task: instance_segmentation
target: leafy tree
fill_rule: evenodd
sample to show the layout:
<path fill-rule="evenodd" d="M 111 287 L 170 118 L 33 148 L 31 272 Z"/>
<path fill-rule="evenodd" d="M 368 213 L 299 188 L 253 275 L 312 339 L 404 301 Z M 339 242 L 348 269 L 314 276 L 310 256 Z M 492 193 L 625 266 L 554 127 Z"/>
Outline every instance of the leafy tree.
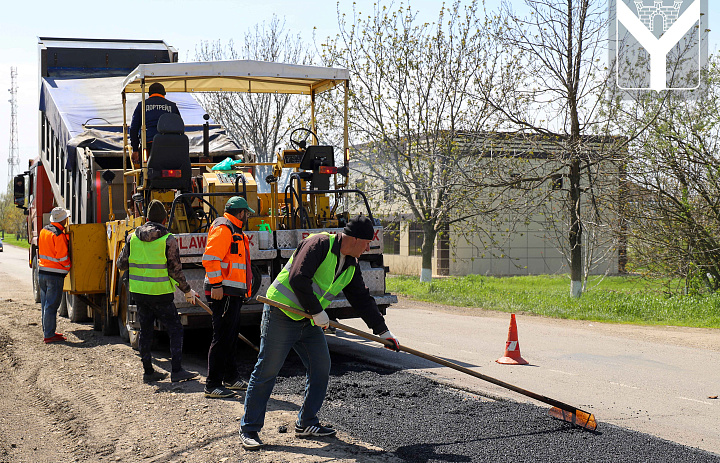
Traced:
<path fill-rule="evenodd" d="M 324 64 L 349 68 L 352 83 L 349 100 L 352 129 L 352 165 L 375 205 L 382 205 L 384 215 L 409 213 L 423 228 L 421 281 L 430 281 L 432 273 L 432 258 L 436 236 L 450 224 L 464 221 L 483 212 L 460 213 L 469 196 L 475 194 L 456 181 L 469 153 L 456 139 L 460 133 L 478 131 L 492 115 L 486 106 L 468 96 L 472 87 L 481 81 L 484 65 L 494 57 L 477 1 L 470 1 L 465 7 L 458 2 L 440 8 L 436 23 L 420 23 L 410 4 L 397 7 L 375 4 L 370 14 L 364 15 L 354 5 L 350 16 L 340 12 L 338 3 L 339 34 L 322 45 Z"/>
<path fill-rule="evenodd" d="M 25 217 L 21 209 L 15 207 L 12 190 L 8 190 L 10 191 L 0 194 L 0 230 L 18 235 L 18 238 L 25 236 Z"/>
<path fill-rule="evenodd" d="M 717 291 L 720 287 L 720 157 L 720 93 L 717 89 L 720 82 L 720 58 L 713 56 L 701 74 L 703 86 L 693 94 L 669 91 L 661 102 L 653 95 L 637 96 L 627 107 L 618 124 L 633 124 L 638 119 L 650 126 L 632 142 L 633 161 L 626 166 L 628 180 L 623 205 L 623 214 L 627 220 L 627 232 L 634 258 L 633 269 L 653 274 L 679 278 L 685 283 L 679 288 L 684 291 Z"/>

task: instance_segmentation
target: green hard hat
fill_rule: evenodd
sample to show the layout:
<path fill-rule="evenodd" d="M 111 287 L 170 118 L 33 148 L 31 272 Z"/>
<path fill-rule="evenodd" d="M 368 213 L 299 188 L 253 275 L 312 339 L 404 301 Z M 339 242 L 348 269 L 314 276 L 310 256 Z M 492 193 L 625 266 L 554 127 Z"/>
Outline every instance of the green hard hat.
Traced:
<path fill-rule="evenodd" d="M 251 214 L 256 212 L 251 208 L 250 208 L 245 198 L 239 196 L 235 196 L 230 198 L 227 202 L 225 206 L 225 211 L 247 209 Z"/>

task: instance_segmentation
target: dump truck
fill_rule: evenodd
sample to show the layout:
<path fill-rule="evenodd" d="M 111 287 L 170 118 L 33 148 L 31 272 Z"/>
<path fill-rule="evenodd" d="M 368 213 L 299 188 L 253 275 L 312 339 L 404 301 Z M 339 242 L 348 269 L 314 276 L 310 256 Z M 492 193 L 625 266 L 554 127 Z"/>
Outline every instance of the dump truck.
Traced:
<path fill-rule="evenodd" d="M 236 194 L 245 197 L 256 213 L 250 216 L 243 231 L 249 237 L 253 279 L 252 297 L 242 306 L 241 325 L 258 327 L 263 307 L 254 297 L 262 296 L 303 239 L 316 232 L 338 233 L 352 216 L 361 213 L 374 220 L 364 192 L 348 187 L 349 141 L 347 111 L 350 73 L 344 69 L 244 60 L 178 63 L 176 50 L 161 41 L 114 41 L 40 38 L 40 153 L 26 172 L 14 178 L 16 205 L 25 209 L 28 217 L 29 263 L 37 279 L 37 236 L 53 207 L 60 206 L 71 210 L 70 249 L 73 266 L 65 281 L 64 307 L 73 322 L 91 318 L 95 328 L 109 335 L 117 334 L 136 346 L 137 332 L 136 310 L 128 290 L 127 275 L 117 269 L 116 260 L 128 234 L 143 223 L 147 206 L 154 198 L 165 205 L 169 215 L 168 228 L 178 241 L 184 273 L 191 287 L 203 295 L 204 269 L 201 262 L 211 222 L 223 213 L 225 201 Z M 246 162 L 246 154 L 204 110 L 194 95 L 203 92 L 278 93 L 304 96 L 310 107 L 309 126 L 292 129 L 286 149 L 281 149 L 271 163 Z M 164 85 L 168 98 L 178 105 L 184 127 L 155 139 L 149 151 L 143 112 L 140 157 L 133 160 L 129 140 L 129 116 L 139 102 L 144 103 L 148 87 L 157 82 Z M 359 258 L 365 282 L 383 313 L 398 298 L 386 292 L 382 226 L 377 225 L 370 251 Z M 342 147 L 320 143 L 316 118 L 316 96 L 334 89 L 343 101 Z M 188 304 L 177 290 L 174 301 L 185 328 L 210 327 L 211 319 L 202 308 Z M 327 309 L 331 317 L 340 319 L 358 316 L 341 294 Z M 260 166 L 272 172 L 260 179 Z M 290 179 L 284 187 L 278 180 Z"/>

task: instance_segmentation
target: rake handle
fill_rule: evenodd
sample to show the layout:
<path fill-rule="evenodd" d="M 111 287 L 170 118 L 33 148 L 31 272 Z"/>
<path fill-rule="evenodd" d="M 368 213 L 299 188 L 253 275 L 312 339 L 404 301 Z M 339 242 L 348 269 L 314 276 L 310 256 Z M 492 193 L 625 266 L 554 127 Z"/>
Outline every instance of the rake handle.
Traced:
<path fill-rule="evenodd" d="M 578 412 L 585 415 L 595 423 L 594 417 L 590 414 L 570 405 L 516 386 L 483 374 L 436 356 L 422 352 L 406 346 L 399 345 L 400 350 L 427 360 L 456 370 L 477 378 L 516 392 L 570 413 L 575 416 Z M 378 342 L 388 347 L 395 348 L 395 343 L 380 337 L 354 328 L 331 320 L 329 321 L 330 326 L 352 333 L 366 339 Z M 256 296 L 256 301 L 277 307 L 300 316 L 311 319 L 312 315 L 281 303 L 270 300 L 262 296 Z M 591 430 L 595 430 L 595 424 L 591 427 L 579 424 L 581 426 Z"/>

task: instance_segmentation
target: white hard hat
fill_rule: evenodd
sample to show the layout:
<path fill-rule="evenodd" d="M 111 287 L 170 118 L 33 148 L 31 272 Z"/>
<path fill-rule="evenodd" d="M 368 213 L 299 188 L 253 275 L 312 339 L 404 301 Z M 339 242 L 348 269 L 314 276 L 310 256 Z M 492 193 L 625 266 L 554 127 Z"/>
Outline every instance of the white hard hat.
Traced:
<path fill-rule="evenodd" d="M 50 221 L 55 223 L 59 223 L 70 216 L 69 212 L 63 208 L 59 207 L 52 208 L 50 215 Z"/>

